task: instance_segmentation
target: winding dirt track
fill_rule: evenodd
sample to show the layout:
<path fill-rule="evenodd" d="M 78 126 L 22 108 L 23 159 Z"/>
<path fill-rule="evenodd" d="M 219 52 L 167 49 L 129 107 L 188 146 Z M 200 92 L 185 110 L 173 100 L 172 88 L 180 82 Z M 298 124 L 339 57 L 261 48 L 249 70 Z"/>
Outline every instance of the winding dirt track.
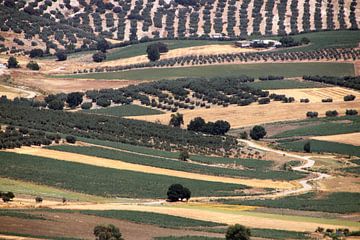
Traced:
<path fill-rule="evenodd" d="M 23 148 L 9 150 L 7 151 L 23 154 L 27 154 L 40 157 L 55 158 L 53 159 L 92 165 L 102 167 L 146 173 L 164 175 L 188 179 L 207 181 L 246 185 L 252 187 L 261 188 L 290 189 L 295 189 L 298 185 L 295 181 L 291 182 L 256 179 L 245 179 L 225 177 L 207 175 L 187 172 L 173 170 L 130 163 L 121 161 L 102 158 L 79 154 L 65 152 L 36 147 L 21 147 Z"/>

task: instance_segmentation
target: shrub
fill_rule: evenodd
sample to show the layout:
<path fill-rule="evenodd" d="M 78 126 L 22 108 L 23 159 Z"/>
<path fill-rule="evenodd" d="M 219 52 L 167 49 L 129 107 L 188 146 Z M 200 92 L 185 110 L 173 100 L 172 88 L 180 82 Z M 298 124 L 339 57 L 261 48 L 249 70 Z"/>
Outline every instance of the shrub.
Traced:
<path fill-rule="evenodd" d="M 345 113 L 346 115 L 350 116 L 354 115 L 358 115 L 358 111 L 354 109 L 347 109 Z"/>
<path fill-rule="evenodd" d="M 9 58 L 7 62 L 7 66 L 9 69 L 12 68 L 18 68 L 20 67 L 16 58 L 12 56 L 10 57 Z"/>
<path fill-rule="evenodd" d="M 251 233 L 250 229 L 249 229 L 242 225 L 238 224 L 231 226 L 228 227 L 225 237 L 226 240 L 250 240 Z"/>
<path fill-rule="evenodd" d="M 189 189 L 185 187 L 184 187 L 180 184 L 174 184 L 170 186 L 167 192 L 168 200 L 168 201 L 173 202 L 179 201 L 183 201 L 184 199 L 189 200 L 191 196 L 191 193 Z"/>
<path fill-rule="evenodd" d="M 107 226 L 100 225 L 96 226 L 93 231 L 96 238 L 96 240 L 123 240 L 122 235 L 119 229 L 113 225 L 111 224 Z"/>
<path fill-rule="evenodd" d="M 96 104 L 99 106 L 103 107 L 107 107 L 111 105 L 111 101 L 109 99 L 105 98 L 100 98 L 96 100 Z"/>
<path fill-rule="evenodd" d="M 110 48 L 109 43 L 103 38 L 101 39 L 97 42 L 97 50 L 98 50 L 104 53 L 106 52 L 106 50 Z"/>
<path fill-rule="evenodd" d="M 190 156 L 188 152 L 186 150 L 182 150 L 179 155 L 179 160 L 186 161 L 187 161 L 187 160 Z"/>
<path fill-rule="evenodd" d="M 352 95 L 346 95 L 348 96 L 344 96 L 344 101 L 351 101 L 355 100 L 356 96 Z"/>
<path fill-rule="evenodd" d="M 105 60 L 106 58 L 106 54 L 102 52 L 98 52 L 94 54 L 93 55 L 92 57 L 94 62 L 101 62 Z"/>
<path fill-rule="evenodd" d="M 190 121 L 189 125 L 187 127 L 188 130 L 191 131 L 201 131 L 205 125 L 206 124 L 204 119 L 200 117 L 198 117 L 194 118 L 194 119 Z"/>
<path fill-rule="evenodd" d="M 60 50 L 56 52 L 56 56 L 58 61 L 63 61 L 67 60 L 67 56 L 65 52 L 61 50 Z"/>
<path fill-rule="evenodd" d="M 334 117 L 338 116 L 338 112 L 335 110 L 332 111 L 330 110 L 326 112 L 326 116 L 329 117 Z"/>
<path fill-rule="evenodd" d="M 245 131 L 244 131 L 239 134 L 239 135 L 241 139 L 248 139 L 248 133 Z"/>
<path fill-rule="evenodd" d="M 90 109 L 91 109 L 92 105 L 92 102 L 86 102 L 82 104 L 81 107 L 81 108 L 85 110 Z"/>
<path fill-rule="evenodd" d="M 183 114 L 177 113 L 175 114 L 171 114 L 171 118 L 169 124 L 171 126 L 176 127 L 180 127 L 183 123 L 184 125 Z"/>
<path fill-rule="evenodd" d="M 71 135 L 67 135 L 69 136 L 66 136 L 65 140 L 66 138 L 66 142 L 73 144 L 77 143 L 76 142 L 76 137 Z"/>
<path fill-rule="evenodd" d="M 317 118 L 318 116 L 318 112 L 307 112 L 306 116 L 310 118 Z"/>
<path fill-rule="evenodd" d="M 35 199 L 36 203 L 41 203 L 43 200 L 43 198 L 39 196 L 38 195 Z"/>
<path fill-rule="evenodd" d="M 264 127 L 257 125 L 253 127 L 250 131 L 250 137 L 255 140 L 258 140 L 266 136 L 267 133 L 266 132 L 264 128 Z"/>
<path fill-rule="evenodd" d="M 8 202 L 12 200 L 14 197 L 15 199 L 15 196 L 13 192 L 0 192 L 0 198 L 2 198 L 3 202 Z"/>
<path fill-rule="evenodd" d="M 40 69 L 40 67 L 37 62 L 33 61 L 30 61 L 26 66 L 28 69 L 36 71 Z"/>

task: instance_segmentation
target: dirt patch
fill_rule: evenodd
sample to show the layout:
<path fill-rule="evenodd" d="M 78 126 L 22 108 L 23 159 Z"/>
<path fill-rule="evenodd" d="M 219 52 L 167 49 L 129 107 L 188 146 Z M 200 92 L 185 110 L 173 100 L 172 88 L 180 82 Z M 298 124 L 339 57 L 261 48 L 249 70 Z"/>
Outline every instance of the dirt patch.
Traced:
<path fill-rule="evenodd" d="M 211 121 L 224 120 L 229 122 L 232 128 L 238 128 L 260 124 L 283 121 L 306 119 L 306 113 L 309 111 L 317 111 L 319 114 L 319 118 L 325 116 L 325 112 L 329 110 L 337 110 L 340 115 L 344 115 L 346 109 L 355 109 L 360 110 L 360 99 L 356 99 L 355 101 L 349 102 L 317 103 L 310 103 L 306 104 L 300 103 L 283 103 L 275 102 L 265 105 L 260 105 L 255 103 L 248 106 L 240 106 L 232 105 L 225 108 L 216 106 L 209 109 L 200 108 L 193 110 L 180 110 L 179 112 L 184 115 L 184 126 L 188 125 L 190 121 L 196 117 L 201 117 L 207 121 Z M 130 117 L 127 118 L 149 121 L 152 122 L 159 122 L 167 125 L 169 122 L 171 117 L 171 113 L 166 113 L 161 115 L 153 115 Z"/>
<path fill-rule="evenodd" d="M 93 230 L 96 225 L 103 224 L 113 224 L 119 228 L 124 238 L 126 239 L 149 240 L 155 237 L 168 236 L 170 235 L 177 236 L 191 235 L 204 236 L 220 237 L 220 234 L 199 232 L 181 229 L 177 230 L 173 229 L 162 228 L 155 226 L 144 224 L 137 224 L 126 221 L 87 215 L 76 213 L 44 212 L 36 212 L 48 220 L 32 220 L 9 217 L 0 217 L 1 224 L 0 227 L 0 231 L 13 232 L 24 234 L 55 237 L 71 237 L 85 239 L 94 239 Z"/>
<path fill-rule="evenodd" d="M 315 139 L 316 140 L 334 142 L 348 144 L 358 146 L 360 146 L 360 134 L 358 131 L 358 133 L 340 134 L 336 135 L 322 136 L 311 137 L 311 139 Z"/>
<path fill-rule="evenodd" d="M 245 179 L 225 177 L 205 175 L 201 174 L 172 170 L 136 164 L 128 163 L 120 161 L 78 154 L 52 150 L 36 147 L 21 147 L 23 148 L 8 150 L 8 151 L 42 157 L 48 157 L 60 160 L 85 164 L 116 169 L 163 175 L 197 180 L 218 182 L 236 184 L 245 185 L 253 187 L 264 188 L 289 189 L 295 188 L 298 185 L 294 182 L 279 181 L 255 179 Z"/>
<path fill-rule="evenodd" d="M 320 181 L 318 184 L 321 190 L 331 192 L 359 192 L 360 186 L 360 178 L 356 177 L 342 177 L 338 176 L 338 177 L 331 178 Z"/>

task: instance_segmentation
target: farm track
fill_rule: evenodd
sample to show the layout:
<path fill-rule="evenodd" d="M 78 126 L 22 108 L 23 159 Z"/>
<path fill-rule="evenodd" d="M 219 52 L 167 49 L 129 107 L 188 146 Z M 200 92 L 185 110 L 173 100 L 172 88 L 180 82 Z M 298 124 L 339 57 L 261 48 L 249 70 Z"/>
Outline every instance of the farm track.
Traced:
<path fill-rule="evenodd" d="M 40 157 L 51 157 L 57 160 L 59 160 L 84 164 L 115 169 L 139 172 L 151 174 L 165 175 L 175 177 L 198 180 L 243 185 L 260 188 L 264 188 L 266 187 L 280 189 L 292 189 L 296 188 L 298 184 L 294 181 L 290 182 L 258 179 L 245 179 L 226 177 L 215 176 L 193 173 L 174 170 L 129 163 L 121 161 L 89 156 L 85 155 L 65 152 L 52 150 L 36 147 L 23 147 L 19 149 L 8 150 L 8 151 L 23 154 L 27 154 Z"/>

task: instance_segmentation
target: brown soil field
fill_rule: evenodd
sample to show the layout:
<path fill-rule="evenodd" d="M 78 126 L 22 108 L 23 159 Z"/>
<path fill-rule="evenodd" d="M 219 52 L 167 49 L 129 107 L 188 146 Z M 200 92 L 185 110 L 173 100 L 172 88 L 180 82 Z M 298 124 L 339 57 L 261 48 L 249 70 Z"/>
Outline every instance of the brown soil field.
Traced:
<path fill-rule="evenodd" d="M 336 176 L 336 177 L 325 179 L 317 183 L 322 191 L 333 192 L 356 192 L 358 193 L 360 189 L 359 190 L 360 182 L 360 178 L 356 177 L 348 177 Z"/>
<path fill-rule="evenodd" d="M 78 154 L 58 151 L 46 149 L 38 147 L 21 147 L 23 148 L 8 150 L 8 151 L 42 157 L 48 157 L 60 160 L 85 164 L 122 170 L 126 170 L 147 173 L 163 175 L 197 180 L 219 182 L 245 185 L 253 187 L 262 188 L 293 189 L 299 185 L 294 181 L 292 182 L 254 179 L 245 179 L 225 177 L 205 175 L 201 174 L 186 172 L 154 167 L 128 163 L 120 161 Z"/>
<path fill-rule="evenodd" d="M 229 122 L 232 128 L 237 128 L 267 123 L 292 120 L 305 119 L 307 111 L 317 111 L 319 114 L 319 118 L 325 116 L 325 112 L 329 110 L 337 110 L 340 115 L 344 115 L 346 109 L 355 109 L 360 110 L 360 100 L 359 98 L 354 101 L 348 102 L 318 103 L 310 103 L 306 104 L 297 102 L 293 103 L 289 103 L 271 102 L 270 104 L 260 105 L 255 103 L 248 106 L 243 106 L 231 105 L 228 107 L 222 107 L 216 106 L 209 109 L 197 108 L 194 110 L 180 110 L 179 112 L 184 115 L 184 126 L 188 125 L 190 121 L 196 117 L 201 117 L 207 121 L 225 120 Z M 152 122 L 159 122 L 163 124 L 168 124 L 172 113 L 167 113 L 159 115 L 153 115 L 130 117 L 127 118 L 149 121 Z"/>
<path fill-rule="evenodd" d="M 247 211 L 225 210 L 216 210 L 210 206 L 206 207 L 202 207 L 172 206 L 169 205 L 163 206 L 127 205 L 114 203 L 110 203 L 106 204 L 85 204 L 59 206 L 55 206 L 52 208 L 63 209 L 78 209 L 83 210 L 87 209 L 98 210 L 129 210 L 149 212 L 154 212 L 158 213 L 190 218 L 200 220 L 212 221 L 227 224 L 237 224 L 237 223 L 256 228 L 279 229 L 293 231 L 307 231 L 311 232 L 319 226 L 326 228 L 342 228 L 343 226 L 339 225 L 323 224 L 307 221 L 302 221 L 298 219 L 294 220 L 283 218 L 285 219 L 279 219 L 272 215 L 266 217 L 253 215 Z M 350 229 L 357 229 L 354 227 L 350 227 Z"/>
<path fill-rule="evenodd" d="M 182 229 L 173 229 L 163 228 L 151 225 L 134 223 L 122 220 L 113 219 L 87 215 L 76 213 L 68 213 L 39 211 L 41 212 L 36 212 L 48 220 L 33 220 L 10 217 L 0 217 L 1 224 L 0 225 L 0 231 L 5 232 L 11 232 L 41 236 L 58 237 L 71 237 L 85 239 L 94 239 L 93 229 L 96 225 L 103 224 L 113 224 L 119 228 L 125 240 L 126 239 L 149 240 L 155 237 L 168 236 L 172 235 L 177 236 L 191 235 L 215 237 L 222 237 L 222 234 L 200 232 Z M 20 238 L 12 238 L 16 240 Z"/>
<path fill-rule="evenodd" d="M 358 91 L 353 90 L 339 87 L 328 87 L 324 88 L 315 88 L 293 89 L 285 89 L 273 90 L 269 90 L 270 94 L 272 93 L 279 94 L 285 94 L 285 95 L 290 97 L 290 96 L 295 98 L 297 102 L 299 102 L 301 98 L 307 98 L 309 99 L 311 103 L 321 102 L 322 99 L 328 98 L 332 98 L 334 102 L 339 101 L 343 101 L 343 97 L 350 94 L 354 95 L 358 98 L 360 98 L 360 92 Z"/>
<path fill-rule="evenodd" d="M 311 139 L 314 139 L 324 141 L 334 142 L 348 144 L 358 146 L 360 146 L 360 134 L 358 131 L 357 133 L 341 134 L 335 135 L 321 136 L 311 137 Z"/>

